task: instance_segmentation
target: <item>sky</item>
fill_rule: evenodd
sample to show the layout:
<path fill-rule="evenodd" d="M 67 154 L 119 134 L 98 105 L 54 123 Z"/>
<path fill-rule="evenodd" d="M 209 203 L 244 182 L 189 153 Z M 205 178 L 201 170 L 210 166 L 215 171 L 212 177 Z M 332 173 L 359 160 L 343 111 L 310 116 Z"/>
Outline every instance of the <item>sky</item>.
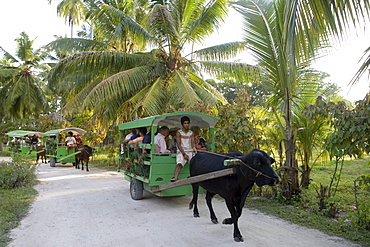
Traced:
<path fill-rule="evenodd" d="M 53 0 L 50 6 L 47 0 L 0 0 L 0 46 L 14 56 L 16 47 L 14 41 L 23 31 L 27 33 L 32 41 L 35 38 L 34 47 L 36 49 L 54 40 L 54 35 L 63 36 L 70 36 L 70 28 L 65 22 L 64 18 L 57 17 L 57 12 L 56 7 L 60 0 Z M 369 90 L 370 83 L 368 75 L 364 75 L 358 83 L 350 89 L 348 83 L 355 74 L 360 66 L 359 60 L 362 56 L 364 51 L 370 46 L 370 32 L 359 31 L 358 33 L 352 33 L 346 41 L 340 45 L 336 45 L 328 56 L 321 59 L 314 64 L 315 69 L 326 72 L 331 75 L 329 81 L 338 84 L 342 89 L 341 95 L 351 101 L 363 99 L 366 94 Z M 241 26 L 241 20 L 234 11 L 227 20 L 227 24 L 203 43 L 207 46 L 229 42 L 242 40 L 242 36 L 240 32 Z"/>

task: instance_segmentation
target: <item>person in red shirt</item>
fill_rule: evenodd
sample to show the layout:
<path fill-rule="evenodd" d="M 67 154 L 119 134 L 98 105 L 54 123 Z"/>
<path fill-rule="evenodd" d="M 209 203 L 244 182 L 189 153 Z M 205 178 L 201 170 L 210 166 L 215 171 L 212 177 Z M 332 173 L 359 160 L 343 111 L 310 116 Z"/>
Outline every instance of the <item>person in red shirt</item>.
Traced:
<path fill-rule="evenodd" d="M 75 140 L 76 138 L 76 143 L 78 144 L 82 143 L 82 139 L 79 134 L 77 134 Z"/>

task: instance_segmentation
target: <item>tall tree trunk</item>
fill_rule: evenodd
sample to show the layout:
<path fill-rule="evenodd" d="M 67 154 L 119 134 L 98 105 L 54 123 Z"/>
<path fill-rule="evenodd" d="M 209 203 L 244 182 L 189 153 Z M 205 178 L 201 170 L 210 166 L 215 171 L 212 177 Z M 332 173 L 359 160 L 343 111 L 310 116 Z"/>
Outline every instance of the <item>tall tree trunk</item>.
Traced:
<path fill-rule="evenodd" d="M 284 141 L 285 150 L 285 154 L 286 158 L 284 166 L 279 169 L 283 171 L 281 186 L 282 190 L 283 188 L 285 198 L 290 199 L 293 197 L 291 196 L 298 194 L 300 191 L 298 179 L 298 163 L 296 159 L 296 148 L 295 137 L 294 132 L 291 125 L 291 119 L 290 100 L 289 91 L 290 90 L 286 89 L 285 98 L 285 110 L 286 132 L 286 138 Z"/>
<path fill-rule="evenodd" d="M 90 35 L 90 40 L 93 40 L 94 38 L 94 28 L 93 24 L 90 24 L 90 32 L 89 37 Z"/>
<path fill-rule="evenodd" d="M 74 24 L 73 26 L 73 20 L 71 23 L 71 38 L 73 38 L 73 31 L 74 27 L 73 29 Z"/>
<path fill-rule="evenodd" d="M 310 180 L 310 174 L 311 168 L 310 170 L 307 166 L 306 168 L 302 170 L 301 187 L 302 188 L 307 189 L 309 188 Z"/>

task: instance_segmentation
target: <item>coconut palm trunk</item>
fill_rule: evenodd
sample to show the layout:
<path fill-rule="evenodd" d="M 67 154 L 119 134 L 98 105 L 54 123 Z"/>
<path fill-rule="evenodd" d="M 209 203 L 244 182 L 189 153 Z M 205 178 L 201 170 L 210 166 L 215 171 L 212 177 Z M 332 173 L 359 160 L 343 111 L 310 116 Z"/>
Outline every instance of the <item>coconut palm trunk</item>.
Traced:
<path fill-rule="evenodd" d="M 286 158 L 284 166 L 279 169 L 284 170 L 282 182 L 281 187 L 283 188 L 285 197 L 288 198 L 299 193 L 300 191 L 298 177 L 298 163 L 296 157 L 296 149 L 295 132 L 291 124 L 292 122 L 291 116 L 290 101 L 289 91 L 290 90 L 286 89 L 285 98 L 285 110 L 286 132 L 286 137 L 284 141 L 285 151 L 285 158 Z"/>

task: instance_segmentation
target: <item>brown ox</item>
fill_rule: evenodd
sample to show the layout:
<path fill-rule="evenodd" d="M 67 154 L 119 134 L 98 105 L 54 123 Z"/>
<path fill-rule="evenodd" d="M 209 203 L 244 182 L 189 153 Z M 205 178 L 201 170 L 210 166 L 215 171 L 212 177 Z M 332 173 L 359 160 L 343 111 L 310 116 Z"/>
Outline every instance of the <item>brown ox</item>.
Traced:
<path fill-rule="evenodd" d="M 47 163 L 46 159 L 46 155 L 45 146 L 43 145 L 39 146 L 36 149 L 37 154 L 36 157 L 36 161 L 37 163 L 39 159 L 41 156 L 41 162 L 46 164 Z"/>
<path fill-rule="evenodd" d="M 76 144 L 78 145 L 75 148 L 75 152 L 80 151 L 82 151 L 81 152 L 75 155 L 76 159 L 76 169 L 80 169 L 79 164 L 81 160 L 81 170 L 84 170 L 84 161 L 86 165 L 86 171 L 89 171 L 88 166 L 90 156 L 92 156 L 92 154 L 93 148 L 87 145 L 80 144 Z"/>

